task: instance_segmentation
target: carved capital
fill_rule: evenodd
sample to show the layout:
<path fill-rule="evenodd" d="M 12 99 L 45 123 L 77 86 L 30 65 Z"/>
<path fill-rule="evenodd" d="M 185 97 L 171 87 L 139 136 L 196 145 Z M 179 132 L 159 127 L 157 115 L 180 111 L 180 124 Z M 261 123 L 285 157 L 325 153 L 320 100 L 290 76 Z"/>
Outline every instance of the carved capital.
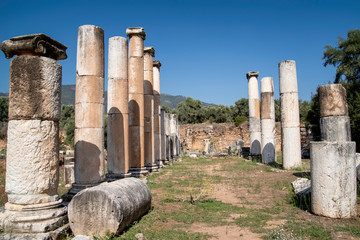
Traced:
<path fill-rule="evenodd" d="M 11 58 L 15 55 L 31 55 L 48 57 L 57 60 L 62 60 L 67 58 L 66 51 L 67 47 L 53 39 L 44 34 L 32 34 L 30 35 L 20 36 L 9 39 L 2 42 L 0 48 L 5 54 L 6 58 Z"/>

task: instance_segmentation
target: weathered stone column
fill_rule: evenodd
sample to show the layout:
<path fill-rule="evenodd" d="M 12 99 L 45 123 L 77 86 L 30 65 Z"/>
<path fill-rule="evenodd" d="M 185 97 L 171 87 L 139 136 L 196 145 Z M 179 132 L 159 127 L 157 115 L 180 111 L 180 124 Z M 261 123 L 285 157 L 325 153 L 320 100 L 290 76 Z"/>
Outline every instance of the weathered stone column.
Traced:
<path fill-rule="evenodd" d="M 113 37 L 109 39 L 108 75 L 108 104 L 107 108 L 108 116 L 107 147 L 108 152 L 107 159 L 108 178 L 113 179 L 128 177 L 132 174 L 129 173 L 129 146 L 128 142 L 129 138 L 128 129 L 129 129 L 128 118 L 128 42 L 126 38 L 122 37 Z"/>
<path fill-rule="evenodd" d="M 168 163 L 170 162 L 172 158 L 171 151 L 171 146 L 172 140 L 171 140 L 170 123 L 170 115 L 169 113 L 165 113 L 164 123 L 165 127 L 165 131 L 166 141 L 165 146 L 166 144 L 166 160 Z"/>
<path fill-rule="evenodd" d="M 258 82 L 257 78 L 259 74 L 258 72 L 249 72 L 247 74 L 248 84 L 248 88 L 249 110 L 249 120 L 250 142 L 250 154 L 255 156 L 261 154 L 261 136 L 260 113 L 260 106 L 259 97 Z"/>
<path fill-rule="evenodd" d="M 283 168 L 288 169 L 295 168 L 301 166 L 301 151 L 300 128 L 300 116 L 299 112 L 298 91 L 297 82 L 296 65 L 295 61 L 287 60 L 279 63 L 280 96 L 281 108 L 281 115 L 282 137 L 282 150 Z"/>
<path fill-rule="evenodd" d="M 154 85 L 153 76 L 153 58 L 155 55 L 155 51 L 153 47 L 145 47 L 144 50 L 144 120 L 145 142 L 145 165 L 146 169 L 150 172 L 158 172 L 158 167 L 155 161 L 155 153 L 154 122 L 154 104 L 153 83 Z"/>
<path fill-rule="evenodd" d="M 165 110 L 163 109 L 161 109 L 161 161 L 162 161 L 164 165 L 166 161 L 166 143 L 165 126 Z"/>
<path fill-rule="evenodd" d="M 276 152 L 275 148 L 276 144 L 275 129 L 276 131 L 275 124 L 275 113 L 274 96 L 274 92 L 273 77 L 265 77 L 261 79 L 261 126 L 262 158 L 262 163 L 271 163 L 276 161 Z"/>
<path fill-rule="evenodd" d="M 104 87 L 104 32 L 102 28 L 91 25 L 84 25 L 79 27 L 78 32 L 77 52 L 75 110 L 75 134 L 74 138 L 75 150 L 75 182 L 69 192 L 71 194 L 75 194 L 85 188 L 97 185 L 104 181 Z"/>
<path fill-rule="evenodd" d="M 335 218 L 347 218 L 356 216 L 356 153 L 355 142 L 350 142 L 350 127 L 348 115 L 348 108 L 346 100 L 346 90 L 339 84 L 330 84 L 319 87 L 320 118 L 322 142 L 310 142 L 311 166 L 311 184 L 312 188 L 311 199 L 311 208 L 314 214 Z"/>
<path fill-rule="evenodd" d="M 144 42 L 146 34 L 143 28 L 137 27 L 135 28 L 127 28 L 126 33 L 129 38 L 129 58 L 128 67 L 129 101 L 128 105 L 129 109 L 129 149 L 130 171 L 132 176 L 139 177 L 147 176 L 148 172 L 144 165 L 145 150 L 144 146 L 145 142 L 144 133 Z"/>
<path fill-rule="evenodd" d="M 35 34 L 12 38 L 1 43 L 1 49 L 8 59 L 18 54 L 11 62 L 10 69 L 9 104 L 7 142 L 6 177 L 5 191 L 8 195 L 8 201 L 5 205 L 5 210 L 0 216 L 0 225 L 5 232 L 4 239 L 41 239 L 50 237 L 50 232 L 67 222 L 66 210 L 58 196 L 57 190 L 59 181 L 59 121 L 61 114 L 61 91 L 62 69 L 57 60 L 66 59 L 66 47 L 60 43 L 43 34 Z"/>
<path fill-rule="evenodd" d="M 324 141 L 351 141 L 350 119 L 348 115 L 348 107 L 346 97 L 346 91 L 344 87 L 340 84 L 329 84 L 327 85 L 321 86 L 318 88 L 319 94 L 320 116 L 321 139 Z"/>
<path fill-rule="evenodd" d="M 161 65 L 160 61 L 153 61 L 153 77 L 154 87 L 153 91 L 154 95 L 154 136 L 155 142 L 154 140 L 155 162 L 159 165 L 160 165 L 159 161 L 162 161 L 161 154 L 161 130 L 162 132 L 161 125 L 161 113 L 160 92 L 160 69 Z"/>
<path fill-rule="evenodd" d="M 171 137 L 170 146 L 170 153 L 172 159 L 175 160 L 177 155 L 177 123 L 176 114 L 170 114 L 170 139 Z"/>

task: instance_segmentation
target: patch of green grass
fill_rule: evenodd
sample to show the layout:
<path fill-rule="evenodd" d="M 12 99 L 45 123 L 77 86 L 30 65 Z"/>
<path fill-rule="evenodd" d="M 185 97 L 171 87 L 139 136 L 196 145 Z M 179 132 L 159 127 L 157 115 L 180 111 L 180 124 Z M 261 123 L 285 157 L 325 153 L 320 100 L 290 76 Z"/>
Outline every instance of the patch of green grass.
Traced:
<path fill-rule="evenodd" d="M 284 229 L 288 231 L 289 232 L 293 232 L 296 236 L 300 237 L 304 237 L 312 239 L 331 239 L 331 232 L 328 230 L 321 224 L 314 222 L 291 221 L 289 221 L 284 225 Z"/>
<path fill-rule="evenodd" d="M 285 181 L 279 181 L 275 182 L 274 188 L 279 190 L 283 190 L 289 187 L 290 187 L 290 186 L 289 182 L 284 180 Z"/>
<path fill-rule="evenodd" d="M 349 226 L 336 226 L 332 228 L 337 232 L 345 232 L 349 233 L 353 236 L 358 237 L 360 237 L 360 226 L 351 226 L 347 225 Z"/>
<path fill-rule="evenodd" d="M 246 216 L 243 216 L 237 219 L 236 220 L 236 224 L 242 227 L 249 227 L 252 232 L 258 233 L 262 233 L 268 231 L 262 228 L 266 225 L 267 221 L 271 220 L 271 216 L 267 214 L 262 213 L 262 210 L 259 210 L 251 209 L 251 211 L 247 211 Z"/>

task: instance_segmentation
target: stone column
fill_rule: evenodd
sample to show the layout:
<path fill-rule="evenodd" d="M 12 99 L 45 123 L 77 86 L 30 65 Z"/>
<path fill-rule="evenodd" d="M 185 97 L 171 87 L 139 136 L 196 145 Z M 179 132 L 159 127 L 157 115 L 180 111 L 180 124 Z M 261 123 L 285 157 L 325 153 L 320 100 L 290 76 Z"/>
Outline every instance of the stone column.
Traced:
<path fill-rule="evenodd" d="M 249 110 L 249 120 L 250 142 L 250 154 L 255 156 L 261 154 L 261 136 L 260 113 L 260 106 L 259 97 L 258 82 L 257 78 L 259 74 L 258 72 L 249 72 L 247 74 L 248 84 L 248 88 Z"/>
<path fill-rule="evenodd" d="M 165 146 L 166 144 L 166 160 L 168 163 L 170 162 L 172 158 L 171 153 L 171 141 L 170 124 L 170 115 L 169 113 L 165 113 L 164 123 L 165 127 L 165 131 L 166 141 Z"/>
<path fill-rule="evenodd" d="M 126 38 L 122 37 L 113 37 L 109 39 L 108 75 L 108 104 L 107 108 L 108 118 L 107 145 L 108 154 L 107 159 L 108 178 L 113 179 L 128 177 L 132 174 L 129 173 L 129 158 L 128 131 L 129 127 L 128 120 L 128 42 Z"/>
<path fill-rule="evenodd" d="M 102 28 L 91 25 L 84 25 L 79 27 L 78 32 L 77 53 L 76 76 L 75 114 L 75 134 L 74 138 L 75 150 L 75 182 L 69 192 L 71 194 L 75 194 L 85 188 L 97 185 L 104 181 L 104 87 L 104 32 Z"/>
<path fill-rule="evenodd" d="M 145 165 L 146 169 L 150 172 L 158 172 L 158 167 L 155 161 L 155 153 L 154 122 L 154 99 L 153 86 L 154 82 L 153 79 L 153 58 L 155 55 L 155 51 L 153 47 L 145 47 L 144 50 L 144 120 L 145 142 Z"/>
<path fill-rule="evenodd" d="M 161 161 L 162 161 L 164 165 L 166 161 L 166 143 L 165 126 L 165 110 L 163 109 L 161 109 Z"/>
<path fill-rule="evenodd" d="M 144 157 L 145 153 L 144 142 L 145 144 L 144 133 L 144 42 L 146 34 L 143 28 L 138 27 L 136 28 L 127 28 L 126 33 L 129 38 L 129 58 L 128 67 L 129 101 L 128 105 L 129 111 L 129 149 L 130 171 L 132 176 L 139 177 L 147 176 L 148 172 L 145 167 Z"/>
<path fill-rule="evenodd" d="M 1 43 L 1 49 L 8 59 L 18 54 L 11 62 L 10 67 L 9 102 L 6 171 L 6 181 L 5 190 L 8 195 L 8 201 L 5 205 L 5 211 L 0 214 L 0 225 L 5 233 L 4 239 L 24 239 L 28 237 L 32 239 L 46 239 L 50 237 L 50 232 L 66 223 L 67 219 L 66 208 L 62 206 L 62 201 L 58 196 L 57 190 L 59 181 L 59 121 L 61 114 L 61 94 L 62 66 L 56 61 L 67 58 L 65 51 L 67 47 L 43 34 L 36 34 L 12 38 Z"/>
<path fill-rule="evenodd" d="M 176 135 L 177 129 L 176 125 L 177 123 L 176 114 L 170 114 L 170 136 L 171 140 L 170 145 L 170 154 L 172 159 L 175 160 L 177 155 L 177 148 L 176 150 L 177 143 L 177 139 Z"/>
<path fill-rule="evenodd" d="M 265 77 L 261 79 L 261 127 L 262 159 L 262 163 L 271 163 L 276 161 L 276 152 L 275 148 L 276 144 L 275 131 L 276 131 L 275 124 L 275 111 L 274 98 L 274 94 L 273 77 Z"/>
<path fill-rule="evenodd" d="M 340 84 L 327 84 L 329 85 L 320 86 L 318 90 L 319 92 L 320 117 L 321 139 L 324 141 L 351 141 L 350 119 L 348 115 L 348 107 L 346 97 L 346 91 L 344 87 Z"/>
<path fill-rule="evenodd" d="M 160 92 L 160 69 L 161 65 L 160 61 L 153 61 L 153 77 L 154 87 L 153 91 L 154 95 L 154 138 L 155 140 L 154 145 L 155 157 L 155 161 L 159 166 L 159 162 L 162 161 L 161 154 L 161 130 L 162 132 L 161 125 L 161 113 Z"/>
<path fill-rule="evenodd" d="M 322 142 L 310 142 L 311 166 L 311 184 L 312 188 L 311 199 L 311 208 L 313 213 L 324 216 L 334 218 L 347 218 L 356 216 L 356 154 L 355 142 L 351 142 L 350 131 L 350 127 L 348 115 L 348 108 L 346 100 L 346 90 L 339 84 L 330 84 L 319 87 L 320 118 Z"/>
<path fill-rule="evenodd" d="M 300 116 L 299 112 L 298 91 L 297 82 L 296 65 L 295 61 L 290 60 L 286 60 L 279 63 L 280 96 L 281 108 L 281 115 L 282 137 L 282 150 L 283 168 L 288 169 L 295 168 L 301 166 L 301 151 L 300 128 Z"/>

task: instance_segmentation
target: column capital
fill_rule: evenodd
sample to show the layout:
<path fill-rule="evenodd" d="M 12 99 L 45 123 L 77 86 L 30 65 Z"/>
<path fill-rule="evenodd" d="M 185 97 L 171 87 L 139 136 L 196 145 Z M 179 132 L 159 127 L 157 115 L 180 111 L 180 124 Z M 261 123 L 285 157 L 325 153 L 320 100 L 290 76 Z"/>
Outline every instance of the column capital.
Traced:
<path fill-rule="evenodd" d="M 161 62 L 159 60 L 155 60 L 154 62 L 153 60 L 153 66 L 159 68 L 161 67 Z"/>
<path fill-rule="evenodd" d="M 155 57 L 155 49 L 152 47 L 144 47 L 144 54 L 149 54 L 153 57 Z"/>
<path fill-rule="evenodd" d="M 140 27 L 129 27 L 131 28 L 127 28 L 126 31 L 127 36 L 130 37 L 133 35 L 137 35 L 143 38 L 144 41 L 146 37 L 146 34 L 144 28 Z"/>
<path fill-rule="evenodd" d="M 260 72 L 256 72 L 252 71 L 254 72 L 248 72 L 246 75 L 247 79 L 251 78 L 252 77 L 258 77 L 259 73 Z"/>
<path fill-rule="evenodd" d="M 15 37 L 9 39 L 2 42 L 0 48 L 5 54 L 7 59 L 11 58 L 15 55 L 31 55 L 48 57 L 57 60 L 62 60 L 67 58 L 66 51 L 67 47 L 46 35 L 41 33 L 39 34 L 34 34 Z"/>

